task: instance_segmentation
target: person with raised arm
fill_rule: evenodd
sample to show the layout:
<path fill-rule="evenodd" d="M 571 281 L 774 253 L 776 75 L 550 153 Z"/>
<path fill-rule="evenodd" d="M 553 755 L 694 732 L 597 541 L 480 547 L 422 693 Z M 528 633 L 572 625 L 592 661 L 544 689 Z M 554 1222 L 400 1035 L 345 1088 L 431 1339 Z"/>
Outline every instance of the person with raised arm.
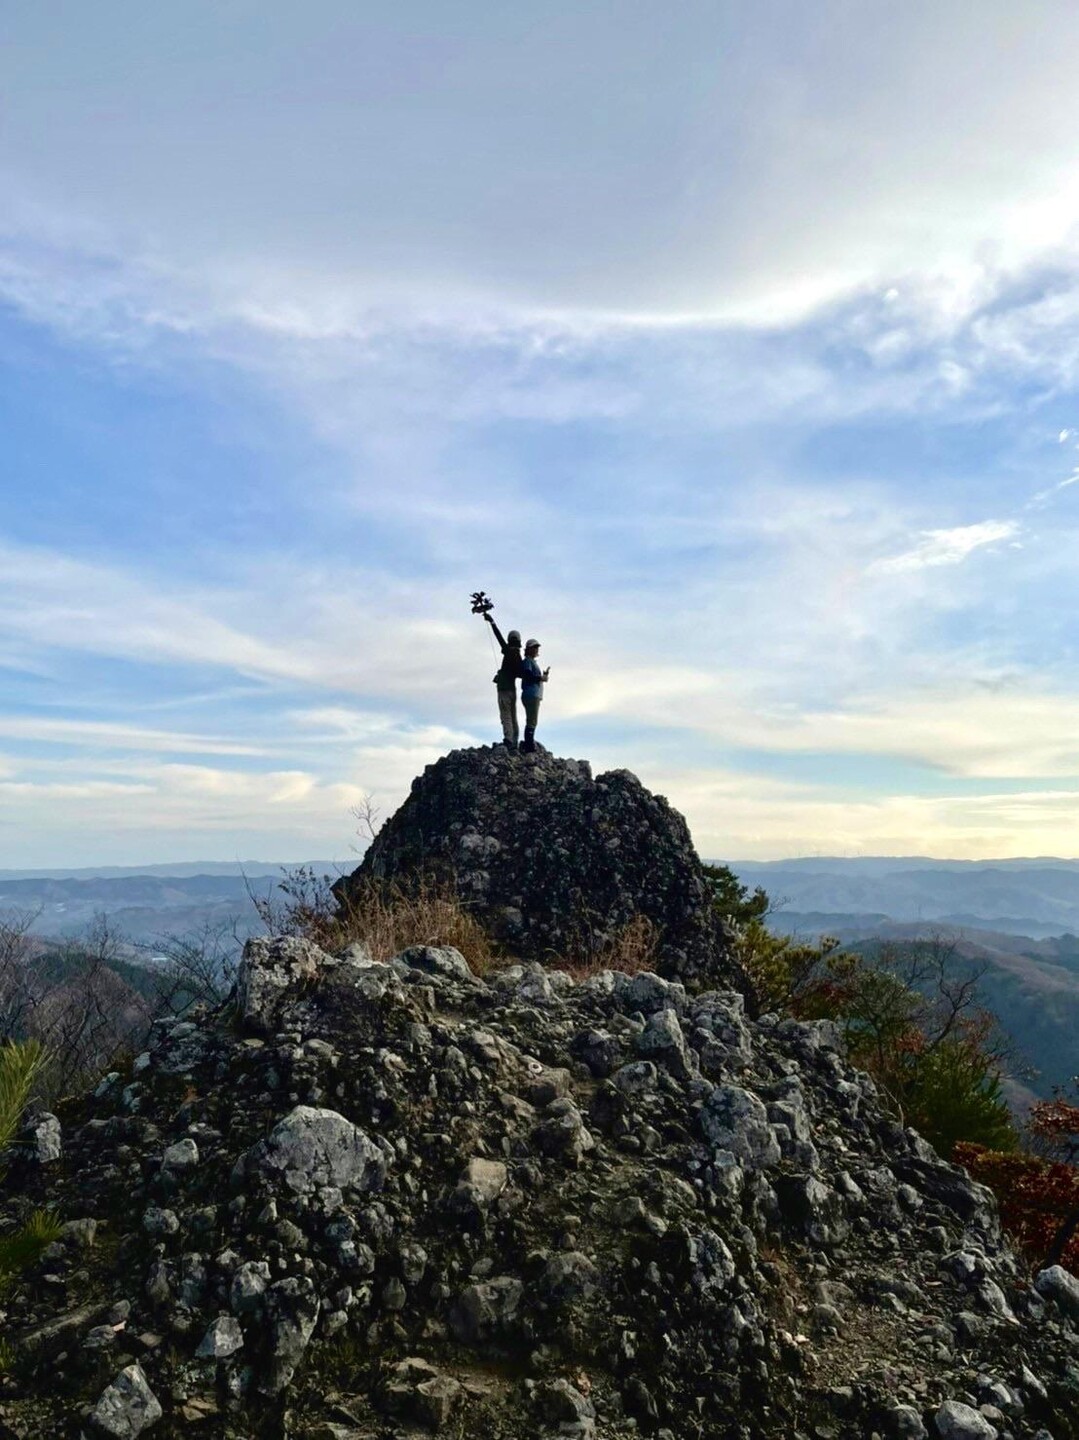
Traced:
<path fill-rule="evenodd" d="M 519 737 L 516 685 L 522 674 L 521 636 L 519 631 L 511 629 L 505 639 L 488 609 L 481 612 L 494 633 L 502 653 L 501 665 L 493 678 L 497 689 L 498 710 L 503 732 L 503 742 L 506 748 L 513 753 L 517 753 Z"/>

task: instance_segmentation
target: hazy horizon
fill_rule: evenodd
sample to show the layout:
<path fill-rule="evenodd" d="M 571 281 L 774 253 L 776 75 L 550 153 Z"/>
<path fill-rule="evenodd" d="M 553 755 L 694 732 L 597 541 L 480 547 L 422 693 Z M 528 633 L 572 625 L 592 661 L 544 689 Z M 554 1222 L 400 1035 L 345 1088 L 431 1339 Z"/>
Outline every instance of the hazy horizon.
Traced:
<path fill-rule="evenodd" d="M 120 864 L 97 866 L 73 866 L 61 865 L 20 868 L 0 868 L 0 881 L 23 878 L 67 878 L 152 875 L 245 874 L 262 877 L 300 866 L 311 866 L 329 871 L 355 869 L 363 855 L 356 853 L 342 859 L 313 858 L 309 856 L 288 860 L 218 860 L 202 859 L 165 861 L 145 864 Z M 1047 856 L 992 857 L 974 860 L 952 857 L 935 857 L 924 855 L 883 855 L 798 855 L 762 860 L 739 857 L 703 856 L 706 862 L 751 870 L 832 863 L 847 865 L 893 863 L 932 867 L 990 868 L 994 867 L 1051 866 L 1079 867 L 1079 857 Z"/>

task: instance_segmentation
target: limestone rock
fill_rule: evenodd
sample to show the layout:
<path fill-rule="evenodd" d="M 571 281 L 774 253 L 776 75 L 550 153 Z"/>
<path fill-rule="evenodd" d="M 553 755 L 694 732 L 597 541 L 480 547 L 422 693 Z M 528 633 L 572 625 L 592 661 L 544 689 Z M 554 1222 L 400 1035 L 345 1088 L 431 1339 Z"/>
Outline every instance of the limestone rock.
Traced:
<path fill-rule="evenodd" d="M 19 1135 L 20 1148 L 23 1154 L 35 1164 L 42 1165 L 54 1163 L 62 1157 L 62 1128 L 59 1119 L 49 1112 L 39 1112 L 25 1123 Z"/>
<path fill-rule="evenodd" d="M 62 1163 L 43 1169 L 14 1157 L 0 1189 L 0 1236 L 13 1234 L 43 1204 L 69 1223 L 3 1297 L 2 1329 L 15 1361 L 0 1383 L 0 1432 L 38 1440 L 124 1440 L 156 1413 L 131 1368 L 164 1409 L 158 1433 L 219 1440 L 281 1432 L 303 1440 L 367 1440 L 394 1433 L 670 1440 L 689 1433 L 731 1440 L 837 1440 L 842 1437 L 1079 1440 L 1075 1278 L 1051 1269 L 1032 1288 L 987 1192 L 890 1115 L 869 1079 L 849 1065 L 831 1027 L 750 1014 L 727 978 L 712 992 L 668 973 L 555 972 L 530 959 L 478 978 L 433 935 L 430 948 L 375 965 L 364 948 L 333 957 L 289 943 L 248 950 L 246 1023 L 232 1006 L 155 1024 L 137 1083 L 115 1072 L 89 1094 L 65 1099 Z M 528 888 L 564 832 L 531 838 L 527 819 L 564 772 L 508 757 L 475 781 L 523 808 L 500 829 L 450 830 L 451 855 L 500 879 L 528 930 Z M 599 895 L 637 893 L 636 853 L 622 823 L 657 821 L 661 857 L 671 835 L 661 810 L 574 772 L 555 808 L 588 799 L 608 857 L 629 852 L 628 878 Z M 569 849 L 557 863 L 590 884 L 579 854 Z"/>
<path fill-rule="evenodd" d="M 453 1194 L 455 1208 L 466 1210 L 486 1211 L 498 1198 L 506 1187 L 508 1174 L 505 1163 L 481 1157 L 473 1157 L 468 1163 L 461 1175 Z"/>
<path fill-rule="evenodd" d="M 948 1400 L 941 1405 L 934 1418 L 937 1431 L 943 1440 L 997 1440 L 999 1432 L 981 1413 L 962 1402 Z"/>
<path fill-rule="evenodd" d="M 165 1149 L 162 1161 L 162 1169 L 175 1175 L 194 1169 L 197 1165 L 199 1160 L 199 1154 L 196 1142 L 190 1138 L 186 1138 Z"/>
<path fill-rule="evenodd" d="M 90 1422 L 96 1433 L 111 1440 L 134 1440 L 162 1417 L 162 1407 L 153 1393 L 140 1366 L 134 1363 L 122 1370 L 102 1394 L 90 1416 Z"/>
<path fill-rule="evenodd" d="M 465 958 L 458 950 L 449 946 L 439 947 L 428 945 L 418 945 L 408 948 L 395 957 L 394 964 L 453 980 L 472 982 L 475 978 Z"/>
<path fill-rule="evenodd" d="M 230 1357 L 243 1347 L 243 1333 L 237 1320 L 231 1316 L 219 1316 L 208 1328 L 195 1353 L 200 1358 L 224 1359 Z"/>
<path fill-rule="evenodd" d="M 282 1184 L 287 1191 L 301 1196 L 325 1188 L 370 1190 L 380 1186 L 386 1170 L 386 1155 L 361 1130 L 338 1113 L 331 1110 L 300 1105 L 294 1108 L 250 1154 L 249 1166 L 268 1180 Z"/>
<path fill-rule="evenodd" d="M 322 951 L 308 941 L 289 936 L 285 937 L 254 937 L 245 944 L 237 979 L 236 1000 L 240 1021 L 250 1031 L 257 1034 L 271 1034 L 276 1025 L 281 1002 L 289 992 L 316 975 L 326 959 Z"/>
<path fill-rule="evenodd" d="M 1043 1296 L 1054 1300 L 1074 1319 L 1079 1319 L 1079 1279 L 1059 1265 L 1055 1265 L 1042 1270 L 1036 1277 L 1035 1284 L 1037 1291 Z"/>
<path fill-rule="evenodd" d="M 766 1106 L 756 1095 L 735 1084 L 725 1084 L 714 1087 L 707 1099 L 701 1113 L 701 1125 L 706 1138 L 719 1150 L 727 1151 L 746 1167 L 761 1169 L 777 1165 L 781 1158 L 780 1147 L 769 1121 Z"/>
<path fill-rule="evenodd" d="M 277 1395 L 290 1383 L 309 1343 L 319 1316 L 320 1303 L 311 1280 L 306 1277 L 289 1277 L 270 1286 L 266 1293 L 265 1299 L 269 1338 L 270 1362 L 261 1387 L 267 1394 Z"/>
<path fill-rule="evenodd" d="M 521 1304 L 524 1288 L 520 1280 L 512 1276 L 500 1276 L 491 1280 L 475 1283 L 465 1288 L 450 1313 L 450 1319 L 454 1332 L 463 1343 L 477 1345 L 495 1339 L 503 1338 L 512 1326 Z"/>

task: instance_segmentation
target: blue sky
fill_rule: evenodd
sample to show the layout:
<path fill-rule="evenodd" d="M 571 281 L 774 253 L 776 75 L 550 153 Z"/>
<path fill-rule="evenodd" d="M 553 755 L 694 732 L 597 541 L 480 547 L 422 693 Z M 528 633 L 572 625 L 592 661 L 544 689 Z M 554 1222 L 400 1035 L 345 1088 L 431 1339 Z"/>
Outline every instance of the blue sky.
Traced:
<path fill-rule="evenodd" d="M 505 622 L 540 635 L 552 674 L 540 735 L 555 751 L 634 770 L 686 813 L 703 853 L 741 859 L 805 854 L 1078 855 L 1079 772 L 1079 92 L 1072 76 L 1079 12 L 1065 3 L 685 3 L 389 4 L 231 0 L 166 7 L 51 2 L 6 16 L 0 114 L 0 867 L 349 855 L 356 803 L 392 810 L 419 769 L 450 747 L 494 739 L 493 657 L 466 597 L 482 585 Z"/>

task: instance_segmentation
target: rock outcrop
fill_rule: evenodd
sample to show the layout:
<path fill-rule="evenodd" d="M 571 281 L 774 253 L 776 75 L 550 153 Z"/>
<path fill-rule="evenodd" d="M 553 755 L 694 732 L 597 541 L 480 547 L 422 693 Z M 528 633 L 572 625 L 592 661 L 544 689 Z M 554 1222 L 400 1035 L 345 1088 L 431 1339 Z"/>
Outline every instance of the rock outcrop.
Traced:
<path fill-rule="evenodd" d="M 650 794 L 629 771 L 613 771 L 593 778 L 588 762 L 555 758 L 540 747 L 533 756 L 510 755 L 500 746 L 454 751 L 429 767 L 413 783 L 411 794 L 375 837 L 358 869 L 334 887 L 343 906 L 368 879 L 407 880 L 421 871 L 453 884 L 471 910 L 512 955 L 541 960 L 599 951 L 624 925 L 643 914 L 660 933 L 660 972 L 689 981 L 735 984 L 738 976 L 712 912 L 699 861 L 683 818 L 661 797 Z"/>
<path fill-rule="evenodd" d="M 826 1437 L 1079 1437 L 1079 1349 L 1072 1276 L 1046 1271 L 1037 1286 L 1002 1239 L 991 1195 L 884 1114 L 871 1081 L 845 1063 L 833 1026 L 747 1018 L 740 993 L 726 988 L 697 993 L 658 975 L 600 972 L 582 981 L 527 963 L 477 980 L 454 953 L 413 950 L 382 966 L 355 947 L 337 958 L 287 940 L 249 944 L 234 1006 L 157 1026 L 148 1051 L 85 1098 L 58 1108 L 64 1142 L 55 1158 L 23 1154 L 0 1199 L 2 1227 L 49 1203 L 67 1224 L 38 1265 L 11 1284 L 0 1301 L 9 1366 L 0 1386 L 0 1437 L 41 1440 L 75 1437 L 362 1440 L 427 1434 L 627 1440 L 637 1435 L 822 1440 Z"/>

